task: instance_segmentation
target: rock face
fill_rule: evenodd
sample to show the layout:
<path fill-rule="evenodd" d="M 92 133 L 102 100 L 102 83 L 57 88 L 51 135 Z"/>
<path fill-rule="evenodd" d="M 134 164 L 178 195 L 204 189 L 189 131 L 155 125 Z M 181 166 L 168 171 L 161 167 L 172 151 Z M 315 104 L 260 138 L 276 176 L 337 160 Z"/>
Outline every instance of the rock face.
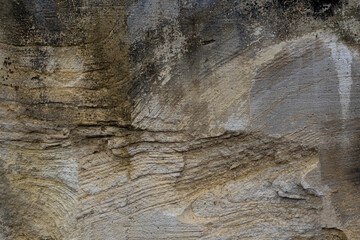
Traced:
<path fill-rule="evenodd" d="M 200 0 L 0 0 L 0 240 L 200 239 L 360 239 L 360 3 L 356 0 Z"/>

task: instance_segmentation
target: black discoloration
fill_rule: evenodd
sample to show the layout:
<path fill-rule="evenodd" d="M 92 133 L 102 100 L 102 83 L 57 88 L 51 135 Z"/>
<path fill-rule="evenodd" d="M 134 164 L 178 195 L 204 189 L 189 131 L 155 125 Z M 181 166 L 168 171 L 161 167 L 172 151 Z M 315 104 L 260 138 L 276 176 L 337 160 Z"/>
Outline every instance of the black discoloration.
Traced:
<path fill-rule="evenodd" d="M 278 5 L 279 5 L 284 8 L 285 8 L 285 9 L 290 7 L 293 6 L 298 3 L 298 1 L 290 0 L 278 0 Z"/>
<path fill-rule="evenodd" d="M 29 13 L 28 4 L 32 5 L 30 0 L 28 3 L 25 1 L 12 1 L 12 13 L 14 18 L 17 22 L 21 28 L 21 31 L 26 31 L 30 30 L 34 23 L 33 19 L 30 12 Z"/>
<path fill-rule="evenodd" d="M 35 55 L 31 58 L 30 62 L 33 70 L 39 73 L 45 73 L 48 63 L 49 56 L 50 54 L 45 50 L 39 49 L 33 53 Z"/>
<path fill-rule="evenodd" d="M 140 74 L 134 79 L 131 87 L 128 93 L 131 98 L 134 99 L 138 96 L 142 95 L 143 96 L 150 92 L 151 83 L 158 77 L 158 71 L 155 65 L 155 64 L 150 63 L 144 67 L 144 71 Z"/>
<path fill-rule="evenodd" d="M 86 22 L 81 20 L 83 2 L 74 0 L 59 1 L 53 0 L 15 0 L 4 0 L 0 5 L 1 8 L 0 13 L 0 20 L 5 23 L 3 27 L 6 31 L 4 37 L 7 42 L 17 46 L 33 45 L 42 46 L 55 46 L 74 45 L 85 41 L 85 29 L 90 27 L 86 26 Z"/>
<path fill-rule="evenodd" d="M 300 6 L 300 10 L 301 8 L 304 13 L 311 13 L 307 10 L 311 9 L 312 13 L 312 15 L 316 17 L 320 17 L 324 19 L 329 16 L 333 16 L 335 8 L 341 6 L 342 0 L 277 0 L 278 5 L 284 9 L 287 10 L 296 7 L 296 5 Z"/>
<path fill-rule="evenodd" d="M 215 42 L 215 40 L 213 39 L 209 39 L 211 40 L 205 40 L 201 41 L 202 46 L 203 45 L 207 45 Z"/>
<path fill-rule="evenodd" d="M 60 42 L 61 24 L 58 18 L 58 5 L 55 1 L 25 0 L 21 0 L 19 1 L 13 1 L 12 5 L 13 9 L 13 16 L 16 21 L 19 28 L 18 33 L 19 31 L 22 35 L 21 39 L 17 39 L 18 44 L 25 44 L 31 42 L 39 36 L 41 36 L 45 42 L 42 44 L 54 45 L 58 45 Z"/>
<path fill-rule="evenodd" d="M 335 228 L 322 228 L 322 239 L 327 240 L 346 240 L 348 239 L 345 233 L 339 229 Z"/>
<path fill-rule="evenodd" d="M 340 0 L 308 0 L 311 5 L 313 10 L 315 14 L 324 17 L 333 15 L 334 8 L 339 5 L 342 1 Z"/>
<path fill-rule="evenodd" d="M 146 101 L 147 95 L 150 91 L 157 79 L 159 79 L 159 75 L 164 64 L 161 59 L 155 60 L 154 56 L 156 56 L 159 49 L 157 49 L 159 45 L 165 44 L 165 39 L 166 37 L 168 42 L 174 40 L 173 33 L 174 35 L 174 29 L 171 29 L 170 32 L 165 33 L 165 28 L 172 24 L 169 20 L 163 19 L 156 30 L 148 29 L 145 35 L 145 39 L 140 41 L 135 42 L 130 46 L 129 53 L 129 59 L 130 65 L 134 68 L 140 68 L 139 74 L 133 75 L 131 86 L 128 92 L 129 97 L 132 101 L 133 106 L 135 106 L 139 97 Z"/>
<path fill-rule="evenodd" d="M 4 59 L 3 66 L 7 68 L 11 66 L 12 62 L 10 61 L 10 57 L 7 57 Z"/>
<path fill-rule="evenodd" d="M 351 177 L 351 181 L 355 186 L 359 186 L 360 188 L 360 167 L 355 167 L 355 168 L 350 171 L 349 170 L 349 174 Z M 359 166 L 360 164 L 360 158 L 359 160 Z"/>
<path fill-rule="evenodd" d="M 360 164 L 359 158 L 360 154 L 360 122 L 356 119 L 351 120 L 335 121 L 324 123 L 324 128 L 321 129 L 323 135 L 322 144 L 320 148 L 320 156 L 322 176 L 322 180 L 326 185 L 335 190 L 331 197 L 332 203 L 338 214 L 341 221 L 345 222 L 358 217 L 360 213 L 360 205 L 357 204 L 360 196 L 360 172 L 359 174 Z"/>

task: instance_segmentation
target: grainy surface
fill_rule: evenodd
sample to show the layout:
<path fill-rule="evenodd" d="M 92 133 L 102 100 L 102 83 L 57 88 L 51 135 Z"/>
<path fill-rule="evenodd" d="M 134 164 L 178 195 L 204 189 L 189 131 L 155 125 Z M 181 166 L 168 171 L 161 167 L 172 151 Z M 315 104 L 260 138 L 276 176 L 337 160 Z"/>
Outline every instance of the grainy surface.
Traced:
<path fill-rule="evenodd" d="M 227 0 L 131 0 L 0 0 L 0 240 L 197 239 L 330 239 L 360 239 L 360 13 L 360 3 L 356 0 Z"/>

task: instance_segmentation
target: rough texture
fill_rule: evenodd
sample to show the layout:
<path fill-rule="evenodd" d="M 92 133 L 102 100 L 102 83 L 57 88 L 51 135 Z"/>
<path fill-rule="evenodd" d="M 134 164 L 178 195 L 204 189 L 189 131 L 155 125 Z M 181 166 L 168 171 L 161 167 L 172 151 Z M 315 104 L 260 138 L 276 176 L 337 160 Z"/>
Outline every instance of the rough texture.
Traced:
<path fill-rule="evenodd" d="M 356 0 L 206 0 L 202 1 L 188 0 L 0 0 L 0 240 L 197 239 L 360 239 L 360 3 Z"/>

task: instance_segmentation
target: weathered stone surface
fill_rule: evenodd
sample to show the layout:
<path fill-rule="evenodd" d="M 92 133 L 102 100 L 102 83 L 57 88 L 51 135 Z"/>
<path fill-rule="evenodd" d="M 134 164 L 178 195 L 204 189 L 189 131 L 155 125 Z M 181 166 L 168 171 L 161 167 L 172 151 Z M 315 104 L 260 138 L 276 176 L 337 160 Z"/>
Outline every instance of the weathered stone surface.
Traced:
<path fill-rule="evenodd" d="M 356 0 L 254 0 L 238 1 L 208 0 L 204 1 L 186 0 L 63 0 L 0 0 L 0 240 L 57 239 L 61 240 L 140 239 L 360 239 L 360 11 L 360 3 Z"/>

